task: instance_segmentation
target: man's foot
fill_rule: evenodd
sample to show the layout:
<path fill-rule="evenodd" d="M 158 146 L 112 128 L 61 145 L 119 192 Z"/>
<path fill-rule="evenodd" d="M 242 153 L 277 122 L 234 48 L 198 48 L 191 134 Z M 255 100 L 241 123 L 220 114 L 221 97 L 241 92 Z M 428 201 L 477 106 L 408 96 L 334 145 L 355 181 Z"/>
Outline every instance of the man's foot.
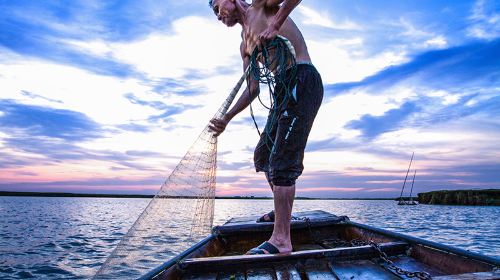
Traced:
<path fill-rule="evenodd" d="M 272 244 L 272 240 L 270 240 L 264 242 L 257 247 L 250 249 L 246 254 L 246 255 L 250 255 L 271 254 L 288 253 L 292 252 L 292 248 L 291 244 L 282 244 L 282 246 Z"/>
<path fill-rule="evenodd" d="M 245 254 L 248 255 L 252 255 L 271 254 L 276 254 L 280 253 L 279 249 L 272 244 L 267 241 L 265 241 L 257 247 L 251 249 Z"/>
<path fill-rule="evenodd" d="M 258 223 L 265 222 L 274 222 L 275 218 L 274 210 L 273 210 L 266 214 L 265 214 L 259 218 L 256 222 Z"/>

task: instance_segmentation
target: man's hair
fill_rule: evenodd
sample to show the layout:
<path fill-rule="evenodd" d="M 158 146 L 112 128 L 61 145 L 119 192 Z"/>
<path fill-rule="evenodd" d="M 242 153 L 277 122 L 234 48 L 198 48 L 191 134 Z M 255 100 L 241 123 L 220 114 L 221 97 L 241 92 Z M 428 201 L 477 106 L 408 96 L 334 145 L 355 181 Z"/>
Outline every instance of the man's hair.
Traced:
<path fill-rule="evenodd" d="M 213 1 L 215 0 L 209 0 L 208 4 L 210 8 L 214 9 L 213 8 Z M 243 2 L 247 3 L 247 1 L 246 0 Z"/>

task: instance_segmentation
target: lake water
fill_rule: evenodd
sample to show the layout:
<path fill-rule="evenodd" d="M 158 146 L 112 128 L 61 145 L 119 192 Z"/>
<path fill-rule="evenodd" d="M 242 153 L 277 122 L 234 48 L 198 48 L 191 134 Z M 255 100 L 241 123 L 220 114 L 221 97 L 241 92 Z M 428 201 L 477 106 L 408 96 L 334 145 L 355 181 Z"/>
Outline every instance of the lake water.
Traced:
<path fill-rule="evenodd" d="M 0 197 L 0 279 L 22 279 L 26 278 L 45 279 L 87 279 L 93 276 L 102 263 L 148 204 L 149 199 L 92 198 Z M 339 215 L 349 216 L 352 221 L 358 222 L 458 247 L 475 252 L 500 258 L 500 207 L 444 206 L 423 205 L 408 207 L 396 207 L 394 201 L 340 200 L 297 200 L 294 206 L 294 211 L 323 210 Z M 231 217 L 262 214 L 272 209 L 273 202 L 269 200 L 216 200 L 214 224 L 222 224 Z M 185 221 L 189 221 L 191 213 L 186 213 Z"/>

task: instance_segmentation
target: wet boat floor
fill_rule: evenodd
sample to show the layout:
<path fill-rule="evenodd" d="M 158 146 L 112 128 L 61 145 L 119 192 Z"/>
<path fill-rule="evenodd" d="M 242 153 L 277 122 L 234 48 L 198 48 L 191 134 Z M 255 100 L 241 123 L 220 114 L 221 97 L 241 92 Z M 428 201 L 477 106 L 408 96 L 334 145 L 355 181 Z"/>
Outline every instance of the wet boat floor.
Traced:
<path fill-rule="evenodd" d="M 374 260 L 356 260 L 354 261 L 342 261 L 338 262 L 332 261 L 315 261 L 303 266 L 299 266 L 288 264 L 278 264 L 274 267 L 258 268 L 253 268 L 237 270 L 191 273 L 187 272 L 181 279 L 368 279 L 412 279 L 404 276 L 397 276 L 397 273 L 393 272 L 381 266 Z M 414 263 L 406 267 L 412 267 L 418 269 L 425 267 L 424 264 Z M 399 260 L 406 263 L 405 256 L 400 256 Z M 443 275 L 439 272 L 438 275 Z"/>

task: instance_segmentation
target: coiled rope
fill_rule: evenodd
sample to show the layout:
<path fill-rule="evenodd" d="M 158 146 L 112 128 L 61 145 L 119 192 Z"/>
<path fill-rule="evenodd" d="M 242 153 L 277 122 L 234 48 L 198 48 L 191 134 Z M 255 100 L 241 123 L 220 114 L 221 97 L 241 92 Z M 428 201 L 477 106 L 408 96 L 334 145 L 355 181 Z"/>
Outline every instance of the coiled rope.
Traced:
<path fill-rule="evenodd" d="M 285 108 L 292 97 L 292 91 L 296 81 L 297 68 L 294 50 L 289 41 L 285 37 L 277 36 L 265 45 L 254 49 L 250 58 L 250 73 L 248 78 L 252 78 L 262 84 L 267 84 L 269 91 L 270 106 L 266 106 L 258 94 L 258 100 L 265 108 L 270 110 L 270 114 L 267 125 L 265 127 L 263 132 L 266 136 L 266 146 L 271 151 L 274 146 L 274 140 L 271 136 L 271 132 L 276 126 L 280 114 Z M 250 111 L 252 119 L 260 137 L 261 135 L 259 128 L 254 115 L 252 106 L 250 103 Z M 280 92 L 275 92 L 277 87 Z"/>

